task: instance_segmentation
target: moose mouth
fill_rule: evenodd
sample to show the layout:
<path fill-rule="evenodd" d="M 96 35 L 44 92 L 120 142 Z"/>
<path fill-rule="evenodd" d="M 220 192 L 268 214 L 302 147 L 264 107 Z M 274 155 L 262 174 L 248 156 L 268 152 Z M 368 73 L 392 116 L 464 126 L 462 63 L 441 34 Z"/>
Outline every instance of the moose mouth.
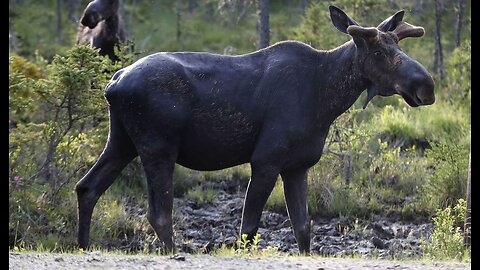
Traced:
<path fill-rule="evenodd" d="M 406 102 L 409 106 L 413 107 L 417 107 L 423 104 L 420 98 L 417 96 L 416 91 L 414 91 L 411 93 L 407 93 L 403 91 L 402 92 L 402 88 L 399 84 L 395 84 L 394 87 L 395 90 L 397 94 L 399 94 Z"/>
<path fill-rule="evenodd" d="M 402 97 L 406 102 L 409 106 L 413 107 L 417 107 L 421 105 L 422 105 L 422 103 L 419 98 L 415 94 L 411 96 L 407 94 L 401 93 L 400 94 Z"/>

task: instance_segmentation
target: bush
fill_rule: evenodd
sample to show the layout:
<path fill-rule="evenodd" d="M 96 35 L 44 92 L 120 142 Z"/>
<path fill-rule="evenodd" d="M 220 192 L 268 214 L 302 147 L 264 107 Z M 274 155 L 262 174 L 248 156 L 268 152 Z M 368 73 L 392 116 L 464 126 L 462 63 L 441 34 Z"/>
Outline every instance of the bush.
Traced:
<path fill-rule="evenodd" d="M 74 193 L 74 179 L 79 179 L 96 160 L 104 145 L 108 129 L 106 103 L 103 97 L 103 90 L 113 72 L 126 62 L 119 63 L 112 65 L 109 59 L 98 55 L 98 51 L 86 46 L 76 46 L 69 50 L 64 56 L 56 55 L 50 64 L 38 55 L 35 64 L 15 55 L 11 55 L 9 69 L 10 118 L 17 123 L 9 129 L 9 158 L 10 172 L 9 176 L 10 210 L 9 228 L 11 237 L 10 246 L 21 246 L 33 248 L 40 246 L 49 249 L 55 248 L 55 243 L 64 247 L 72 247 L 75 241 L 76 229 L 76 197 Z M 121 229 L 114 229 L 113 236 Z"/>
<path fill-rule="evenodd" d="M 466 193 L 469 150 L 469 145 L 460 141 L 448 141 L 436 142 L 432 143 L 432 148 L 427 150 L 426 154 L 430 164 L 430 167 L 433 172 L 427 179 L 425 186 L 425 199 L 429 201 L 433 208 L 443 208 L 454 205 L 457 200 L 464 197 Z"/>
<path fill-rule="evenodd" d="M 465 257 L 469 257 L 470 249 L 464 247 L 464 242 L 461 229 L 457 224 L 463 222 L 466 209 L 466 201 L 460 198 L 454 208 L 448 207 L 442 210 L 438 209 L 433 220 L 435 228 L 428 242 L 423 242 L 422 246 L 424 255 L 429 258 L 437 260 L 453 259 L 460 260 L 464 259 Z"/>

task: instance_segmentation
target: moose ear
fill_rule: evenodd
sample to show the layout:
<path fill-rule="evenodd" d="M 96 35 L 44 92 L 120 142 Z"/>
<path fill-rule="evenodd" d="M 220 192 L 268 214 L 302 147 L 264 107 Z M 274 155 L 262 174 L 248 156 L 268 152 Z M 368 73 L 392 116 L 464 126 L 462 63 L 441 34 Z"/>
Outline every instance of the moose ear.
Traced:
<path fill-rule="evenodd" d="M 405 11 L 404 10 L 400 10 L 393 15 L 386 19 L 381 23 L 377 26 L 377 29 L 383 32 L 393 31 L 397 26 L 399 22 L 401 22 L 403 19 Z"/>
<path fill-rule="evenodd" d="M 334 6 L 329 6 L 330 15 L 333 25 L 340 31 L 344 33 L 348 34 L 347 30 L 348 26 L 353 25 L 358 25 L 358 23 L 356 22 L 351 18 L 347 15 L 346 16 L 345 12 L 338 8 Z"/>

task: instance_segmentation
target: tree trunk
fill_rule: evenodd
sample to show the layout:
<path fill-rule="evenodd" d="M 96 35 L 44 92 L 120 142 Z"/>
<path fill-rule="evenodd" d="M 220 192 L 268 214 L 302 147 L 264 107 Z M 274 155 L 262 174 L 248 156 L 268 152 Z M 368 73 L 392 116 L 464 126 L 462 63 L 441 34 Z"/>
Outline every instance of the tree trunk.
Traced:
<path fill-rule="evenodd" d="M 302 0 L 300 1 L 302 13 L 304 15 L 306 14 L 306 10 L 308 7 L 308 0 Z"/>
<path fill-rule="evenodd" d="M 466 246 L 470 246 L 471 242 L 471 153 L 470 151 L 469 160 L 468 170 L 467 181 L 467 192 L 466 196 L 467 198 L 466 203 L 467 203 L 465 216 L 464 229 L 464 243 Z"/>
<path fill-rule="evenodd" d="M 412 10 L 412 12 L 419 13 L 423 12 L 424 5 L 424 1 L 422 0 L 415 0 L 415 2 L 414 6 Z"/>
<path fill-rule="evenodd" d="M 179 42 L 180 42 L 181 34 L 181 15 L 180 8 L 181 7 L 177 6 L 176 13 L 176 41 Z"/>
<path fill-rule="evenodd" d="M 57 43 L 60 43 L 62 39 L 61 38 L 62 33 L 62 28 L 61 9 L 61 4 L 62 0 L 57 0 L 56 3 L 56 20 L 57 18 L 56 25 L 56 39 Z"/>
<path fill-rule="evenodd" d="M 119 3 L 119 12 L 120 16 L 124 19 L 126 18 L 125 15 L 125 2 L 128 0 L 120 0 Z"/>
<path fill-rule="evenodd" d="M 75 8 L 76 0 L 69 0 L 69 4 L 68 15 L 69 20 L 76 24 L 77 20 L 77 19 L 75 15 Z"/>
<path fill-rule="evenodd" d="M 260 49 L 269 46 L 269 38 L 270 40 L 269 33 L 269 0 L 259 0 L 259 17 L 258 26 L 259 34 L 260 38 L 258 48 Z"/>
<path fill-rule="evenodd" d="M 434 0 L 435 6 L 435 47 L 434 68 L 435 72 L 440 72 L 441 78 L 443 81 L 445 77 L 445 67 L 443 61 L 443 55 L 441 41 L 441 32 L 440 28 L 441 22 L 440 5 L 439 0 Z"/>
<path fill-rule="evenodd" d="M 127 32 L 127 36 L 133 36 L 132 29 L 133 14 L 135 11 L 136 4 L 136 0 L 132 0 L 132 6 L 131 10 L 129 14 L 128 23 L 128 28 L 127 26 L 128 31 Z"/>
<path fill-rule="evenodd" d="M 192 14 L 197 5 L 196 0 L 188 0 L 188 10 L 190 14 Z"/>
<path fill-rule="evenodd" d="M 465 5 L 465 1 L 463 0 L 457 0 L 458 4 L 458 11 L 456 15 L 455 32 L 455 46 L 458 47 L 460 46 L 461 34 L 462 22 Z"/>

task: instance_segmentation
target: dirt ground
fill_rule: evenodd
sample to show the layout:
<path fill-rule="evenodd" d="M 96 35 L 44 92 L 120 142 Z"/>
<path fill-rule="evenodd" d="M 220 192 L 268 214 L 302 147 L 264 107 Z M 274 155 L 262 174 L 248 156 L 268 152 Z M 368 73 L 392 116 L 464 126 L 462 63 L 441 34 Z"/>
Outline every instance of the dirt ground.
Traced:
<path fill-rule="evenodd" d="M 373 260 L 334 258 L 327 258 L 315 256 L 309 257 L 285 257 L 287 256 L 258 258 L 252 257 L 199 255 L 181 254 L 173 257 L 167 256 L 145 255 L 129 255 L 107 254 L 96 252 L 81 254 L 37 253 L 21 253 L 9 252 L 9 269 L 33 269 L 37 270 L 68 269 L 167 269 L 206 269 L 210 270 L 219 269 L 226 270 L 230 269 L 234 270 L 245 269 L 251 270 L 256 269 L 306 269 L 317 270 L 380 269 L 394 269 L 411 270 L 416 269 L 449 270 L 471 269 L 471 263 L 437 262 L 407 261 Z"/>

